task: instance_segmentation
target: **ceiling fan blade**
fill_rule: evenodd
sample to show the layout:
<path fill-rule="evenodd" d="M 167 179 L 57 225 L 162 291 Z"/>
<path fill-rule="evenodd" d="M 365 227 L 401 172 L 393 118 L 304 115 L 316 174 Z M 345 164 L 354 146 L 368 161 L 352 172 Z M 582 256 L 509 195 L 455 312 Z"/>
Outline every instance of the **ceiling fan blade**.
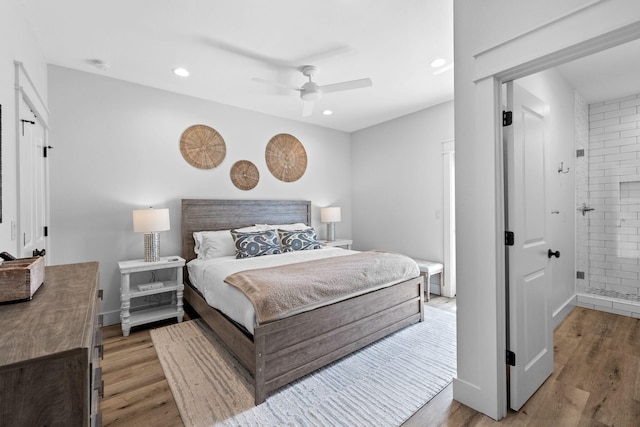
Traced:
<path fill-rule="evenodd" d="M 221 40 L 209 39 L 205 39 L 205 42 L 214 47 L 236 55 L 237 55 L 266 64 L 273 67 L 295 69 L 296 65 L 290 61 L 288 61 L 278 58 L 268 56 L 261 53 L 240 47 Z"/>
<path fill-rule="evenodd" d="M 312 64 L 320 62 L 324 60 L 344 55 L 353 51 L 353 49 L 348 46 L 344 45 L 337 45 L 327 49 L 313 53 L 304 57 L 298 58 L 291 63 L 306 64 Z"/>
<path fill-rule="evenodd" d="M 321 86 L 320 87 L 322 93 L 329 93 L 349 90 L 361 88 L 368 87 L 372 86 L 372 79 L 368 78 L 354 80 Z"/>
<path fill-rule="evenodd" d="M 283 83 L 267 80 L 259 78 L 252 78 L 252 81 L 272 86 L 297 91 L 301 91 L 301 88 L 292 85 L 288 85 Z"/>
<path fill-rule="evenodd" d="M 303 101 L 303 111 L 302 116 L 305 117 L 311 116 L 313 112 L 313 104 L 315 104 L 311 101 Z"/>
<path fill-rule="evenodd" d="M 354 50 L 347 45 L 340 45 L 332 46 L 328 48 L 294 60 L 290 60 L 269 56 L 257 51 L 255 51 L 217 39 L 205 38 L 203 41 L 213 47 L 227 52 L 260 62 L 273 67 L 285 69 L 297 69 L 302 64 L 306 64 L 344 55 Z"/>

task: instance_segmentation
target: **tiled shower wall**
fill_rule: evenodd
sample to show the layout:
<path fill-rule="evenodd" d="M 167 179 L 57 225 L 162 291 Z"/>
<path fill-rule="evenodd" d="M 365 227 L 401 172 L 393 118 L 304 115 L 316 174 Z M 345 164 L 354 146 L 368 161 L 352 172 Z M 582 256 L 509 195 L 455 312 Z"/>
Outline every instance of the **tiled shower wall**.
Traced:
<path fill-rule="evenodd" d="M 576 159 L 576 204 L 578 209 L 584 202 L 594 210 L 583 215 L 577 211 L 578 271 L 585 271 L 585 280 L 577 280 L 578 293 L 621 299 L 637 307 L 640 300 L 640 94 L 627 97 L 589 105 L 589 139 L 585 160 Z M 585 200 L 583 171 L 581 163 L 588 163 L 587 196 Z M 578 150 L 578 124 L 576 120 L 576 147 Z M 584 252 L 588 252 L 586 267 Z M 586 238 L 587 246 L 580 249 Z"/>

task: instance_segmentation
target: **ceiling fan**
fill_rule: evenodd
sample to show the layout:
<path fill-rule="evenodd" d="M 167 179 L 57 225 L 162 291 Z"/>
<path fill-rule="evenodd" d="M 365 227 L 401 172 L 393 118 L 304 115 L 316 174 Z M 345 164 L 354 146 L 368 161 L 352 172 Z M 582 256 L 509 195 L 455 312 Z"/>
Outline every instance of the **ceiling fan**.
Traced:
<path fill-rule="evenodd" d="M 313 109 L 313 102 L 318 100 L 325 94 L 335 92 L 350 90 L 372 86 L 372 79 L 366 78 L 342 82 L 320 86 L 311 79 L 318 73 L 318 67 L 311 65 L 305 65 L 299 69 L 304 76 L 308 77 L 308 81 L 300 87 L 292 86 L 277 82 L 270 81 L 258 78 L 253 78 L 254 81 L 288 89 L 300 92 L 300 98 L 304 101 L 303 108 L 303 117 L 311 116 Z"/>

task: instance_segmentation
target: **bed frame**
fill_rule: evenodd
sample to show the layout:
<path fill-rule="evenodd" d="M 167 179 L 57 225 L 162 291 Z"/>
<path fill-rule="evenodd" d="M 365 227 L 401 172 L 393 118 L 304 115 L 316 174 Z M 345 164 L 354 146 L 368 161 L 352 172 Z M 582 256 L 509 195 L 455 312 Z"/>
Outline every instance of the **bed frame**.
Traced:
<path fill-rule="evenodd" d="M 231 352 L 252 373 L 255 383 L 255 405 L 264 402 L 269 393 L 410 324 L 424 320 L 423 305 L 423 280 L 421 276 L 375 291 L 283 319 L 256 326 L 253 337 L 244 332 L 225 316 L 207 304 L 204 298 L 189 282 L 187 273 L 184 299 L 202 318 L 220 338 Z M 256 224 L 280 224 L 301 222 L 311 225 L 311 205 L 309 201 L 271 200 L 224 200 L 182 199 L 182 255 L 188 262 L 195 257 L 192 233 L 197 231 L 229 229 Z"/>

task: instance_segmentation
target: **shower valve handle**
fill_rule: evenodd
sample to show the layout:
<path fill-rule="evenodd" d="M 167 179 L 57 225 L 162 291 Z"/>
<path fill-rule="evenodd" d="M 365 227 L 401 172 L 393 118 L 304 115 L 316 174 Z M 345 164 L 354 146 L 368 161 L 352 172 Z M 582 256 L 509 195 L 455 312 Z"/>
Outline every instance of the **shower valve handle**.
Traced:
<path fill-rule="evenodd" d="M 559 251 L 555 251 L 555 252 L 550 249 L 548 251 L 548 258 L 552 258 L 554 255 L 557 259 L 558 258 L 560 257 L 560 253 Z"/>
<path fill-rule="evenodd" d="M 582 206 L 577 209 L 577 211 L 581 212 L 584 217 L 585 215 L 585 213 L 591 211 L 595 210 L 595 208 L 588 207 L 585 202 L 584 204 L 583 202 Z"/>

